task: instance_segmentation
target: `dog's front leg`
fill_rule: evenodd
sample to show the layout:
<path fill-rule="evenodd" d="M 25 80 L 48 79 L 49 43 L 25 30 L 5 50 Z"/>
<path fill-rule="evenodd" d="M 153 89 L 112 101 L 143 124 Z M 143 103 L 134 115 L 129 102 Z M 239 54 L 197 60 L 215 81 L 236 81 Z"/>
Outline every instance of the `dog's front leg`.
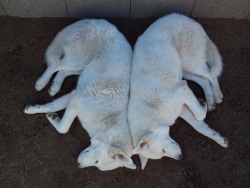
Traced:
<path fill-rule="evenodd" d="M 70 127 L 74 120 L 77 115 L 77 113 L 75 109 L 69 106 L 68 108 L 67 106 L 64 116 L 63 115 L 62 119 L 60 119 L 57 113 L 50 113 L 46 114 L 47 119 L 50 121 L 50 122 L 59 133 L 64 134 L 68 132 L 70 128 Z"/>
<path fill-rule="evenodd" d="M 190 110 L 187 106 L 184 106 L 180 115 L 180 117 L 186 121 L 188 123 L 197 131 L 207 137 L 213 140 L 223 147 L 227 148 L 229 144 L 228 139 L 224 137 L 222 137 L 219 133 L 212 129 L 203 121 L 199 121 L 195 118 Z"/>

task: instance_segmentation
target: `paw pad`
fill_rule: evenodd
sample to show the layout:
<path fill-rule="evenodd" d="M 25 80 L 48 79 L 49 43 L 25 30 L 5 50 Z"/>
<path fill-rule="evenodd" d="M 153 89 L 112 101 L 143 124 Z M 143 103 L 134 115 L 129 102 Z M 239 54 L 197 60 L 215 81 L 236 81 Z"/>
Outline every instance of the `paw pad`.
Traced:
<path fill-rule="evenodd" d="M 52 120 L 58 119 L 58 114 L 54 113 L 50 113 L 45 116 L 48 118 L 54 119 Z"/>

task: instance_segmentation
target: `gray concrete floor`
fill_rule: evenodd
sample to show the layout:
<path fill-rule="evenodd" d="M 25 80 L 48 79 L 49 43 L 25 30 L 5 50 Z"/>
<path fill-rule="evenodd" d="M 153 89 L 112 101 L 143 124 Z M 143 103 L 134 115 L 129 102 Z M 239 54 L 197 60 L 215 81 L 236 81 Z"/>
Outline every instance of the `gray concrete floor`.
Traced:
<path fill-rule="evenodd" d="M 80 151 L 89 145 L 89 138 L 77 120 L 66 135 L 59 135 L 48 122 L 44 114 L 30 115 L 24 115 L 23 110 L 28 103 L 44 103 L 52 100 L 47 93 L 47 88 L 40 92 L 36 92 L 34 86 L 36 79 L 45 71 L 44 54 L 45 50 L 58 31 L 76 20 L 70 19 L 27 19 L 0 17 L 0 89 L 1 93 L 0 102 L 0 183 L 1 187 L 169 187 L 188 187 L 250 187 L 250 103 L 249 99 L 250 93 L 250 20 L 216 19 L 198 19 L 212 39 L 217 45 L 223 57 L 224 70 L 220 80 L 220 84 L 225 98 L 223 103 L 219 105 L 215 111 L 209 112 L 205 121 L 213 128 L 229 139 L 230 145 L 229 149 L 224 149 L 209 139 L 199 134 L 186 123 L 179 119 L 171 129 L 171 136 L 180 144 L 183 154 L 183 158 L 180 162 L 168 158 L 164 158 L 160 160 L 150 160 L 145 170 L 141 171 L 138 156 L 132 157 L 139 168 L 135 170 L 120 168 L 112 171 L 102 172 L 95 168 L 78 169 L 76 165 L 76 159 Z M 136 39 L 154 19 L 132 21 L 120 20 L 111 20 L 125 35 L 133 46 Z M 55 98 L 68 92 L 75 87 L 77 77 L 70 77 L 65 82 L 61 91 Z M 203 97 L 203 93 L 197 85 L 190 82 L 190 86 L 198 97 Z"/>

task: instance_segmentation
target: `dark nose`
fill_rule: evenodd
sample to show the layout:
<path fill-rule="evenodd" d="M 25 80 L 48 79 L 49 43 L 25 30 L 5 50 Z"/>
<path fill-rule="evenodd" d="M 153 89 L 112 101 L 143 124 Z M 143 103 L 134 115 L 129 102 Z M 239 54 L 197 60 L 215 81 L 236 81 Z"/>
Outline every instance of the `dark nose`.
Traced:
<path fill-rule="evenodd" d="M 81 164 L 79 163 L 77 163 L 77 167 L 80 168 L 81 168 Z"/>
<path fill-rule="evenodd" d="M 178 158 L 178 160 L 181 160 L 182 159 L 182 155 L 179 155 Z"/>

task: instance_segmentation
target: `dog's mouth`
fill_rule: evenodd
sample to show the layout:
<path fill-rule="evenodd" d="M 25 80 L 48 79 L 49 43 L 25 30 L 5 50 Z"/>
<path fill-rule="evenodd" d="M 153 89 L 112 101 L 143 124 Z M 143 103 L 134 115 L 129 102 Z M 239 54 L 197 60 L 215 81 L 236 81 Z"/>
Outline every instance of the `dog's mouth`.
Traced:
<path fill-rule="evenodd" d="M 85 168 L 90 166 L 88 165 L 84 165 L 80 163 L 77 163 L 77 167 L 80 168 Z"/>

